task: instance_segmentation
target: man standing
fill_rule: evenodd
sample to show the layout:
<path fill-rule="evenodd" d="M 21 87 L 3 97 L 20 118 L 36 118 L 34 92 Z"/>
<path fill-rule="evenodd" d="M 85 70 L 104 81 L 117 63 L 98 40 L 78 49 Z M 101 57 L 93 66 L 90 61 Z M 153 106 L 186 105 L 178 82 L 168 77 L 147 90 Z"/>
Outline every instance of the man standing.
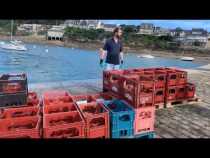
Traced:
<path fill-rule="evenodd" d="M 112 38 L 107 40 L 103 48 L 103 49 L 100 50 L 100 64 L 103 68 L 103 64 L 105 56 L 106 56 L 106 66 L 105 70 L 111 70 L 120 69 L 123 63 L 123 48 L 121 39 L 122 35 L 122 30 L 120 27 L 116 27 L 113 32 L 113 36 Z"/>

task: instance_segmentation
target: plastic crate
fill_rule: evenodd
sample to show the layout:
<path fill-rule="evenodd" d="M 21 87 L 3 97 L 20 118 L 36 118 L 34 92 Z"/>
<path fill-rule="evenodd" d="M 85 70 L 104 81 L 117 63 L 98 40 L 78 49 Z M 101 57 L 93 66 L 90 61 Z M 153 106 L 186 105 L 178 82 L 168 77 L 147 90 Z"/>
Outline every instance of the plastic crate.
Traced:
<path fill-rule="evenodd" d="M 111 130 L 113 131 L 117 131 L 123 129 L 127 129 L 127 128 L 131 129 L 133 128 L 134 116 L 134 111 L 132 107 L 124 102 L 120 100 L 112 100 L 114 101 L 110 101 L 104 102 L 104 104 L 109 111 L 110 113 L 110 120 Z"/>
<path fill-rule="evenodd" d="M 62 102 L 58 103 L 54 104 L 56 105 L 50 106 L 43 106 L 43 114 L 51 114 L 64 112 L 77 111 L 76 105 L 73 103 L 65 103 Z"/>
<path fill-rule="evenodd" d="M 78 124 L 66 127 L 52 128 L 48 128 L 43 130 L 43 137 L 46 138 L 85 138 L 85 124 L 83 123 L 84 124 L 80 123 L 82 124 Z"/>
<path fill-rule="evenodd" d="M 60 90 L 50 90 L 52 91 L 47 91 L 43 93 L 43 102 L 45 105 L 46 106 L 51 103 L 54 102 L 73 102 L 73 100 L 69 92 L 68 91 Z"/>
<path fill-rule="evenodd" d="M 89 103 L 96 102 L 96 97 L 95 99 L 94 95 L 73 95 L 72 97 L 74 102 L 78 104 L 78 105 L 83 104 L 88 104 Z"/>
<path fill-rule="evenodd" d="M 135 135 L 134 138 L 141 139 L 154 139 L 155 137 L 155 132 L 147 132 L 137 135 Z"/>
<path fill-rule="evenodd" d="M 171 87 L 167 87 L 166 90 L 166 95 L 165 100 L 166 98 L 166 102 L 171 101 L 175 101 L 176 99 L 177 94 L 177 90 L 176 86 L 169 86 Z"/>
<path fill-rule="evenodd" d="M 154 93 L 155 87 L 153 79 L 151 82 L 151 80 L 147 82 L 140 81 L 136 78 L 138 78 L 138 76 L 124 76 L 123 79 L 123 86 L 122 95 L 123 99 L 127 102 L 132 106 L 135 108 L 138 108 L 144 106 L 153 106 L 154 104 Z"/>
<path fill-rule="evenodd" d="M 1 109 L 0 112 L 0 119 L 14 118 L 21 117 L 36 116 L 38 116 L 40 113 L 40 108 L 37 106 L 34 106 L 30 107 L 23 107 L 13 108 L 9 108 Z"/>
<path fill-rule="evenodd" d="M 40 131 L 40 126 L 41 120 L 39 116 L 31 116 L 29 117 L 23 117 L 15 118 L 1 119 L 0 122 L 0 136 L 18 135 L 22 135 L 26 133 L 29 135 L 31 132 L 31 134 L 36 133 Z"/>
<path fill-rule="evenodd" d="M 13 93 L 17 93 L 22 92 L 27 93 L 28 91 L 27 79 L 26 74 L 4 74 L 0 76 L 0 92 L 1 96 L 3 94 Z"/>
<path fill-rule="evenodd" d="M 151 107 L 144 107 L 137 109 L 135 109 L 135 113 L 134 128 L 134 135 L 142 134 L 142 133 L 154 131 L 155 115 L 155 107 L 153 106 L 149 106 Z"/>
<path fill-rule="evenodd" d="M 157 69 L 156 71 L 155 69 L 155 88 L 165 88 L 166 82 L 166 78 L 167 74 L 165 70 L 161 70 Z"/>
<path fill-rule="evenodd" d="M 108 110 L 104 107 L 102 103 L 96 102 L 91 102 L 93 103 L 86 104 L 82 104 L 78 105 L 79 108 L 85 120 L 86 124 L 86 137 L 89 138 L 100 138 L 104 137 L 105 138 L 109 138 L 109 114 Z"/>
<path fill-rule="evenodd" d="M 50 129 L 56 128 L 56 129 L 65 127 L 68 128 L 74 126 L 78 126 L 85 123 L 84 122 L 84 121 L 82 117 L 78 111 L 72 111 L 70 112 L 65 112 L 49 114 L 46 115 L 45 113 L 43 116 L 43 128 L 45 129 L 52 128 Z"/>
<path fill-rule="evenodd" d="M 120 93 L 121 91 L 121 87 L 122 83 L 121 80 L 121 75 L 123 75 L 127 73 L 128 72 L 126 72 L 123 70 L 113 70 L 111 71 L 103 71 L 103 89 L 107 91 L 111 91 L 115 93 Z"/>
<path fill-rule="evenodd" d="M 196 86 L 195 85 L 191 83 L 187 83 L 186 86 L 186 97 L 187 99 L 192 98 L 196 97 L 195 96 Z"/>
<path fill-rule="evenodd" d="M 126 128 L 127 129 L 123 129 L 114 131 L 111 132 L 111 138 L 117 139 L 121 139 L 122 137 L 122 139 L 127 138 L 131 138 L 133 135 L 133 127 L 132 129 Z"/>
<path fill-rule="evenodd" d="M 28 92 L 27 103 L 28 106 L 35 106 L 39 104 L 40 102 L 40 101 L 36 92 Z"/>
<path fill-rule="evenodd" d="M 21 93 L 9 94 L 4 94 L 0 95 L 0 107 L 9 107 L 22 106 L 27 104 L 27 93 L 25 92 Z"/>
<path fill-rule="evenodd" d="M 155 89 L 155 93 L 154 100 L 155 104 L 160 103 L 164 103 L 165 99 L 165 88 L 157 88 L 159 89 Z"/>
<path fill-rule="evenodd" d="M 110 92 L 100 93 L 102 92 L 95 94 L 92 95 L 97 102 L 101 102 L 108 101 L 115 99 L 115 98 Z"/>
<path fill-rule="evenodd" d="M 187 72 L 182 70 L 177 70 L 179 69 L 176 70 L 177 74 L 177 85 L 185 85 L 187 82 Z"/>
<path fill-rule="evenodd" d="M 186 99 L 186 92 L 187 88 L 186 90 L 186 85 L 178 85 L 180 86 L 176 86 L 177 90 L 176 99 L 178 100 L 182 99 Z"/>
<path fill-rule="evenodd" d="M 15 133 L 7 135 L 0 135 L 0 139 L 40 139 L 41 138 L 40 135 L 39 131 L 35 132 L 27 132 Z"/>
<path fill-rule="evenodd" d="M 167 73 L 166 84 L 167 87 L 172 86 L 176 86 L 177 84 L 178 77 L 177 74 L 176 70 L 172 69 L 166 69 Z"/>

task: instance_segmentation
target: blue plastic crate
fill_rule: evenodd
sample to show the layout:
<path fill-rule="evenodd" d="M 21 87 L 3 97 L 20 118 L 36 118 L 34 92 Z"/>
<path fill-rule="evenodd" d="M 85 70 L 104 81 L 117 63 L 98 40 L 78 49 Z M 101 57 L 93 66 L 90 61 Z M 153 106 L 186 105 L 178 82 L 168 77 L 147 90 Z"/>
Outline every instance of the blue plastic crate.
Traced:
<path fill-rule="evenodd" d="M 147 132 L 137 135 L 135 135 L 134 138 L 141 139 L 151 139 L 155 138 L 155 132 Z"/>
<path fill-rule="evenodd" d="M 135 114 L 133 108 L 131 106 L 120 100 L 116 100 L 118 99 L 111 101 L 106 101 L 104 102 L 105 108 L 106 106 L 110 113 L 110 129 L 113 131 L 117 131 L 125 129 L 133 129 L 134 118 Z"/>
<path fill-rule="evenodd" d="M 133 134 L 133 129 L 120 129 L 122 130 L 111 131 L 111 138 L 132 138 Z"/>

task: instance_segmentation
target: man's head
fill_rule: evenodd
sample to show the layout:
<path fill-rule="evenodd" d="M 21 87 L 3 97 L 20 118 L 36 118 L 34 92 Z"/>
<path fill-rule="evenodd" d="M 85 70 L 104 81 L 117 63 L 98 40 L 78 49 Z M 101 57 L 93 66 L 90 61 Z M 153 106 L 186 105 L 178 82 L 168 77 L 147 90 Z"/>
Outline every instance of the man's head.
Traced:
<path fill-rule="evenodd" d="M 113 35 L 119 39 L 121 38 L 122 34 L 123 33 L 121 28 L 120 27 L 116 27 L 113 32 Z"/>

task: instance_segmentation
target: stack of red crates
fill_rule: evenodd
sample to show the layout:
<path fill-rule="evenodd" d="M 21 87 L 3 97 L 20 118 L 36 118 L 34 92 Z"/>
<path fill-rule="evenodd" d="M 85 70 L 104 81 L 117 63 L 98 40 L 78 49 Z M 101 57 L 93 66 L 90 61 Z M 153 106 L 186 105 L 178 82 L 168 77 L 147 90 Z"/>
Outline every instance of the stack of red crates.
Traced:
<path fill-rule="evenodd" d="M 166 96 L 165 103 L 167 107 L 174 105 L 170 103 L 186 100 L 188 99 L 196 97 L 195 96 L 195 85 L 191 83 L 188 82 L 187 77 L 187 72 L 179 69 L 171 68 L 166 68 L 167 75 L 166 86 Z"/>
<path fill-rule="evenodd" d="M 112 97 L 107 94 L 103 93 L 99 93 L 101 94 L 85 95 L 74 95 L 73 98 L 74 101 L 77 105 L 82 115 L 85 120 L 86 126 L 85 130 L 85 134 L 86 138 L 108 138 L 110 137 L 109 130 L 109 114 L 108 110 L 104 107 L 101 99 L 112 99 Z"/>
<path fill-rule="evenodd" d="M 34 92 L 29 92 L 27 102 L 28 103 L 19 107 L 11 108 L 13 107 L 7 108 L 2 108 L 0 112 L 0 138 L 40 138 L 40 131 L 41 127 L 40 126 L 41 124 L 39 100 L 37 94 Z"/>
<path fill-rule="evenodd" d="M 63 91 L 59 90 L 58 91 L 54 90 L 52 91 L 48 91 L 43 94 L 43 137 L 46 138 L 84 138 L 85 136 L 85 123 L 83 118 L 80 113 L 71 96 L 67 91 Z"/>
<path fill-rule="evenodd" d="M 154 70 L 149 70 L 145 71 L 144 69 L 127 69 L 129 70 L 124 70 L 104 71 L 103 77 L 104 75 L 103 87 L 104 91 L 107 91 L 116 96 L 120 99 L 122 99 L 132 106 L 135 110 L 134 129 L 134 135 L 136 136 L 145 133 L 154 131 L 155 108 L 154 104 L 155 98 L 154 100 L 155 84 L 155 74 Z"/>

